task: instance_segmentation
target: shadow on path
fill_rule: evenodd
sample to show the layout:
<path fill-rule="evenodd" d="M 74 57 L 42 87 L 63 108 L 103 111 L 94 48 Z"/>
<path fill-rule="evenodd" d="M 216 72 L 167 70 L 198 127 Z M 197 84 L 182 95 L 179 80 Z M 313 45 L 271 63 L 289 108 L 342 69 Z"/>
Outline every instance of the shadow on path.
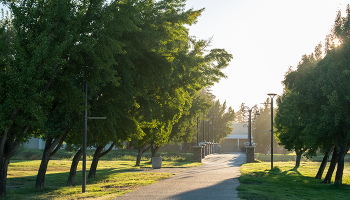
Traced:
<path fill-rule="evenodd" d="M 230 154 L 216 154 L 207 156 L 203 162 L 205 164 L 197 167 L 190 168 L 171 177 L 150 185 L 145 186 L 129 193 L 123 195 L 116 198 L 117 200 L 122 199 L 150 199 L 154 200 L 159 199 L 178 199 L 183 200 L 190 199 L 188 200 L 205 199 L 238 199 L 238 193 L 236 189 L 239 185 L 238 177 L 240 176 L 240 167 L 246 160 L 246 155 L 242 153 L 232 153 Z"/>

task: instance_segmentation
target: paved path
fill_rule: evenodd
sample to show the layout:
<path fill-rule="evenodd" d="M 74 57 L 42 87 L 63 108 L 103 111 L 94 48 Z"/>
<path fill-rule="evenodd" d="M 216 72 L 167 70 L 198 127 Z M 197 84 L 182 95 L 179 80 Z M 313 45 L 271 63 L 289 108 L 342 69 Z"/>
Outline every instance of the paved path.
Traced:
<path fill-rule="evenodd" d="M 142 187 L 134 191 L 118 197 L 114 200 L 155 200 L 159 199 L 184 200 L 198 200 L 196 199 L 205 200 L 228 199 L 239 200 L 236 189 L 239 184 L 238 178 L 240 175 L 239 167 L 246 161 L 246 155 L 241 153 L 232 153 L 230 154 L 216 154 L 207 156 L 204 161 L 204 165 L 197 167 L 189 168 L 169 178 L 165 179 L 153 184 Z"/>

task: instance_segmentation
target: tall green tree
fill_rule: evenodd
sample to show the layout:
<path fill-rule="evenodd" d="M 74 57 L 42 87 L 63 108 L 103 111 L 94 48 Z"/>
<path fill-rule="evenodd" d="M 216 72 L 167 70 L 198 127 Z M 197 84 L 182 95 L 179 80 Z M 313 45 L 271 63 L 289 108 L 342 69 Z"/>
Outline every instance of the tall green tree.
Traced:
<path fill-rule="evenodd" d="M 105 20 L 109 18 L 104 13 L 105 1 L 92 0 L 88 1 L 40 1 L 30 0 L 28 1 L 0 1 L 8 5 L 13 15 L 13 25 L 15 32 L 13 42 L 8 44 L 7 48 L 14 49 L 15 53 L 4 61 L 8 65 L 5 69 L 7 80 L 4 93 L 4 99 L 1 105 L 4 109 L 0 125 L 2 130 L 1 143 L 2 168 L 4 172 L 11 156 L 20 143 L 32 136 L 38 136 L 46 140 L 46 145 L 41 166 L 38 173 L 36 184 L 37 188 L 43 188 L 46 169 L 48 161 L 55 152 L 71 130 L 75 115 L 81 112 L 83 99 L 81 89 L 82 76 L 85 76 L 91 87 L 96 88 L 101 79 L 102 73 L 104 81 L 118 84 L 119 78 L 115 76 L 116 72 L 110 66 L 116 63 L 112 56 L 120 51 L 120 44 L 114 38 L 106 37 L 107 30 Z M 6 172 L 1 174 L 2 184 L 6 179 Z M 5 196 L 5 190 L 0 195 Z"/>
<path fill-rule="evenodd" d="M 244 111 L 245 103 L 242 103 L 239 110 L 237 112 L 236 110 L 235 116 L 236 114 L 235 123 L 247 123 L 248 121 L 248 119 L 246 113 Z"/>
<path fill-rule="evenodd" d="M 137 92 L 136 101 L 140 107 L 135 112 L 139 117 L 140 123 L 146 125 L 143 129 L 145 134 L 142 139 L 134 140 L 135 145 L 139 147 L 139 153 L 137 163 L 139 163 L 142 153 L 153 145 L 161 145 L 167 143 L 173 125 L 179 120 L 182 115 L 190 109 L 191 96 L 188 88 L 193 88 L 198 91 L 205 86 L 212 84 L 216 81 L 225 76 L 220 70 L 225 68 L 232 56 L 222 49 L 214 49 L 208 54 L 204 56 L 202 47 L 206 45 L 208 41 L 196 41 L 188 36 L 188 32 L 184 25 L 194 23 L 201 10 L 197 11 L 189 10 L 184 12 L 184 1 L 161 1 L 148 8 L 151 12 L 157 12 L 157 16 L 163 16 L 162 20 L 158 20 L 155 24 L 152 17 L 145 20 L 153 26 L 148 27 L 148 24 L 144 24 L 143 28 L 146 35 L 144 37 L 153 37 L 159 34 L 157 40 L 160 45 L 155 46 L 154 42 L 150 44 L 140 44 L 143 45 L 150 45 L 151 48 L 144 48 L 149 51 L 138 51 L 139 59 L 135 62 L 135 67 L 140 68 L 136 73 L 138 79 L 136 87 Z M 193 51 L 189 49 L 193 43 Z M 152 36 L 147 34 L 152 32 Z"/>
<path fill-rule="evenodd" d="M 232 124 L 235 118 L 235 114 L 234 110 L 230 107 L 227 108 L 226 101 L 224 101 L 222 105 L 219 100 L 215 100 L 213 105 L 209 110 L 208 114 L 213 126 L 212 129 L 215 132 L 212 132 L 212 138 L 210 138 L 211 141 L 215 141 L 216 143 L 220 143 L 220 141 L 228 136 L 232 131 Z"/>
<path fill-rule="evenodd" d="M 69 55 L 67 51 L 76 41 L 79 36 L 78 27 L 75 20 L 77 13 L 73 13 L 74 2 L 56 1 L 7 1 L 3 0 L 2 3 L 8 6 L 13 15 L 12 24 L 14 32 L 12 42 L 7 44 L 7 48 L 13 50 L 11 56 L 2 61 L 6 64 L 5 71 L 4 83 L 1 107 L 2 113 L 0 121 L 1 133 L 0 141 L 1 179 L 0 196 L 5 197 L 7 167 L 11 157 L 21 143 L 25 141 L 34 133 L 39 129 L 45 130 L 46 113 L 51 105 L 54 98 L 50 92 L 51 87 L 57 78 L 62 76 L 62 72 L 67 69 L 67 62 Z"/>
<path fill-rule="evenodd" d="M 298 119 L 304 128 L 298 136 L 302 141 L 303 147 L 308 149 L 308 153 L 312 154 L 317 147 L 322 149 L 325 153 L 325 157 L 328 156 L 333 146 L 335 146 L 331 164 L 324 182 L 329 183 L 331 175 L 335 166 L 335 161 L 337 164 L 337 170 L 334 184 L 341 184 L 342 180 L 344 165 L 344 157 L 349 149 L 349 133 L 348 135 L 349 118 L 346 112 L 348 103 L 349 83 L 349 68 L 349 51 L 350 7 L 347 6 L 347 17 L 341 17 L 341 12 L 338 13 L 332 32 L 326 39 L 326 54 L 324 58 L 319 57 L 319 50 L 310 56 L 304 56 L 303 59 L 296 72 L 292 72 L 286 78 L 295 81 L 289 81 L 289 86 L 291 95 L 288 97 L 289 93 L 287 93 L 286 98 L 292 98 L 289 100 L 284 99 L 281 103 L 285 102 L 293 105 L 296 110 L 289 112 L 299 115 L 294 119 Z M 341 41 L 341 45 L 338 46 L 331 42 L 335 39 Z M 287 106 L 283 108 L 287 110 L 292 106 Z M 284 127 L 286 127 L 286 120 L 283 120 Z M 290 103 L 293 98 L 295 103 Z"/>

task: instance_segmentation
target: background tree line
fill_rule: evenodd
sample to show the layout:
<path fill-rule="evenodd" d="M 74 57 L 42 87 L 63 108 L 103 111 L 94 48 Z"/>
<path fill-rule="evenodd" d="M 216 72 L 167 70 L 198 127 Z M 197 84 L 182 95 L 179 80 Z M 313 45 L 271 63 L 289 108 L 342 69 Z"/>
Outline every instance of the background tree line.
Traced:
<path fill-rule="evenodd" d="M 43 189 L 46 171 L 50 159 L 58 150 L 64 142 L 75 147 L 77 152 L 73 159 L 67 185 L 74 185 L 77 165 L 82 155 L 82 112 L 84 108 L 83 101 L 88 100 L 88 116 L 107 116 L 107 120 L 89 120 L 87 146 L 96 148 L 88 177 L 94 178 L 99 159 L 110 151 L 115 146 L 121 146 L 123 141 L 129 141 L 140 150 L 136 164 L 138 166 L 142 153 L 152 147 L 152 153 L 169 141 L 190 141 L 196 132 L 196 118 L 211 112 L 216 114 L 221 139 L 230 132 L 229 124 L 234 116 L 232 108 L 225 111 L 226 105 L 212 99 L 203 89 L 211 86 L 222 78 L 227 78 L 222 72 L 233 57 L 223 49 L 209 49 L 210 40 L 198 40 L 189 34 L 186 25 L 193 25 L 204 10 L 185 10 L 185 0 L 164 0 L 155 2 L 150 0 L 124 0 L 116 1 L 94 0 L 53 0 L 49 1 L 31 0 L 0 0 L 12 13 L 2 18 L 0 26 L 0 97 L 0 197 L 5 197 L 7 169 L 12 156 L 20 145 L 33 137 L 42 138 L 46 143 L 36 181 L 36 188 Z M 82 87 L 84 79 L 88 83 L 87 100 Z M 113 143 L 108 150 L 102 151 L 108 143 Z"/>
<path fill-rule="evenodd" d="M 262 106 L 255 105 L 252 107 L 251 118 L 252 128 L 251 132 L 252 136 L 252 142 L 256 143 L 255 153 L 261 153 L 268 154 L 271 150 L 271 109 L 270 98 L 267 98 L 265 102 L 260 104 L 265 104 Z M 235 115 L 235 123 L 245 123 L 247 128 L 247 133 L 248 131 L 249 113 L 246 108 L 244 103 L 242 103 L 240 109 L 241 110 L 236 111 Z M 274 151 L 276 154 L 278 145 L 276 137 L 274 137 L 273 143 Z M 273 111 L 275 116 L 276 109 L 274 107 Z M 261 115 L 254 115 L 258 112 Z"/>

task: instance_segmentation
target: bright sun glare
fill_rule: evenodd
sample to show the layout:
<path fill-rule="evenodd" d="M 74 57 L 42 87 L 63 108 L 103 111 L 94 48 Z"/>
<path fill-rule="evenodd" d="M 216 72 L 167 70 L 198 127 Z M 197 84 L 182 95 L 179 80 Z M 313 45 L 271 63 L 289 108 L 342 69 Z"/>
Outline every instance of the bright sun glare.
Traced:
<path fill-rule="evenodd" d="M 340 45 L 341 43 L 339 39 L 336 38 L 332 40 L 333 43 L 335 47 L 341 46 Z"/>

